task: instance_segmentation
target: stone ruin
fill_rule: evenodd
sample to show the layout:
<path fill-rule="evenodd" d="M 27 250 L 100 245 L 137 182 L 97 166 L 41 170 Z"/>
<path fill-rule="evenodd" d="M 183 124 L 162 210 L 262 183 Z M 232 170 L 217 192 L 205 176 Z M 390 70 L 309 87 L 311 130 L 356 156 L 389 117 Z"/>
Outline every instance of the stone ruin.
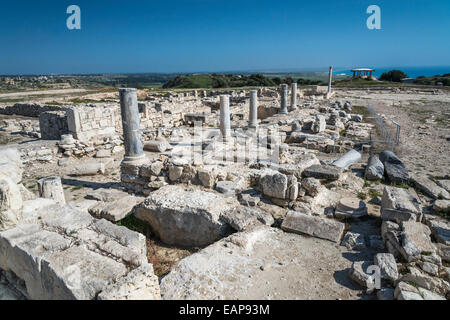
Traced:
<path fill-rule="evenodd" d="M 0 166 L 1 200 L 0 229 L 0 279 L 18 296 L 29 299 L 232 299 L 248 297 L 249 288 L 261 286 L 259 274 L 273 268 L 273 257 L 278 256 L 280 269 L 298 274 L 305 272 L 300 262 L 293 259 L 303 250 L 302 241 L 318 240 L 314 244 L 318 249 L 333 241 L 349 251 L 366 251 L 373 254 L 373 260 L 353 261 L 347 277 L 368 294 L 375 292 L 380 300 L 445 299 L 449 292 L 449 221 L 441 217 L 424 212 L 424 204 L 413 189 L 419 190 L 430 199 L 435 212 L 449 213 L 450 201 L 448 180 L 435 180 L 411 175 L 393 151 L 371 152 L 370 133 L 374 125 L 364 122 L 363 116 L 352 113 L 352 103 L 327 100 L 331 95 L 329 90 L 315 88 L 316 92 L 297 92 L 296 86 L 291 86 L 291 97 L 287 85 L 282 85 L 279 91 L 268 89 L 213 93 L 202 92 L 154 95 L 154 106 L 138 102 L 135 89 L 120 89 L 120 109 L 104 106 L 68 107 L 64 116 L 67 120 L 67 131 L 61 132 L 57 154 L 67 157 L 96 154 L 100 160 L 111 156 L 111 150 L 124 153 L 120 167 L 122 191 L 101 189 L 91 193 L 81 202 L 65 202 L 59 177 L 47 177 L 38 181 L 40 198 L 33 197 L 21 183 L 22 172 L 20 155 L 13 149 L 2 150 Z M 170 272 L 158 281 L 151 264 L 147 262 L 145 236 L 114 223 L 130 215 L 144 221 L 162 242 L 171 246 L 204 248 L 177 263 Z M 387 182 L 376 187 L 383 193 L 371 199 L 370 205 L 358 197 L 367 181 Z M 377 234 L 365 235 L 353 229 L 353 223 L 364 224 L 369 218 L 381 221 L 381 228 Z M 73 169 L 80 174 L 104 174 L 104 163 L 97 161 Z M 185 103 L 186 107 L 170 108 L 170 104 Z M 377 215 L 369 212 L 375 203 Z M 160 99 L 171 101 L 166 106 Z M 377 273 L 370 273 L 375 265 Z M 410 183 L 414 188 L 404 189 Z"/>

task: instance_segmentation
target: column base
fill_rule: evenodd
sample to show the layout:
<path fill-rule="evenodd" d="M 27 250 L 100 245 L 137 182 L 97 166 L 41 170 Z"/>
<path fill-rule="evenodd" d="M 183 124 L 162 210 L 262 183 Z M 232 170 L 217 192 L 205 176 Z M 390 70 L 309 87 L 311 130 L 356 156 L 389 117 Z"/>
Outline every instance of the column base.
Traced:
<path fill-rule="evenodd" d="M 149 162 L 149 160 L 144 153 L 143 155 L 135 156 L 124 156 L 124 158 L 121 163 L 121 165 L 142 165 Z"/>
<path fill-rule="evenodd" d="M 278 114 L 288 114 L 288 111 L 279 111 Z"/>

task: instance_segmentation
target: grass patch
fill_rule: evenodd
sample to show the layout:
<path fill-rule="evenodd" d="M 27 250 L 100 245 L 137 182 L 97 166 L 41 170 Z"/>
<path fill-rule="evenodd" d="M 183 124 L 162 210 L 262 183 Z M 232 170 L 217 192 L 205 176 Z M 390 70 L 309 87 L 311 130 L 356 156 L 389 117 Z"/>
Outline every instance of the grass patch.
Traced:
<path fill-rule="evenodd" d="M 76 186 L 72 187 L 72 189 L 73 191 L 82 189 L 84 187 L 80 185 L 78 186 Z"/>
<path fill-rule="evenodd" d="M 361 200 L 366 200 L 367 198 L 367 194 L 363 192 L 359 192 L 358 194 L 358 198 Z"/>
<path fill-rule="evenodd" d="M 130 215 L 117 222 L 116 225 L 121 226 L 123 226 L 129 229 L 140 233 L 144 235 L 148 235 L 147 234 L 148 225 L 144 222 L 138 219 L 133 215 Z"/>
<path fill-rule="evenodd" d="M 373 188 L 369 190 L 369 193 L 370 197 L 374 198 L 377 197 L 381 197 L 382 195 L 382 193 L 381 193 L 375 189 L 374 190 Z"/>

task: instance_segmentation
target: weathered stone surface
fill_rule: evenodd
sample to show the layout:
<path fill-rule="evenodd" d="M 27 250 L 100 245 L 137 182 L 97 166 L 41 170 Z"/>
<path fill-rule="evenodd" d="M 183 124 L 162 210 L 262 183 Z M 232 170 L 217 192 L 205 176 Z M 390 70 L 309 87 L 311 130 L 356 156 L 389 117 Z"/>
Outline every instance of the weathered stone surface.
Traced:
<path fill-rule="evenodd" d="M 186 190 L 180 186 L 168 185 L 152 193 L 136 211 L 136 217 L 149 223 L 153 230 L 161 239 L 165 243 L 173 245 L 190 246 L 201 246 L 209 244 L 223 237 L 226 233 L 226 223 L 222 221 L 221 217 L 225 212 L 233 210 L 238 204 L 234 198 L 226 198 L 215 193 L 198 190 Z"/>
<path fill-rule="evenodd" d="M 276 228 L 262 226 L 248 231 L 236 233 L 209 246 L 183 259 L 174 266 L 170 273 L 161 280 L 161 292 L 163 299 L 226 299 L 230 300 L 241 299 L 335 299 L 343 296 L 352 290 L 335 280 L 334 276 L 336 268 L 341 271 L 351 266 L 351 262 L 344 258 L 339 246 L 329 246 L 329 242 L 313 238 L 284 232 Z M 319 263 L 322 268 L 316 268 Z M 316 290 L 321 287 L 325 290 Z"/>
<path fill-rule="evenodd" d="M 342 198 L 339 202 L 336 207 L 335 213 L 335 217 L 340 219 L 347 218 L 359 218 L 363 216 L 367 215 L 367 207 L 365 203 L 357 198 Z"/>
<path fill-rule="evenodd" d="M 367 166 L 365 172 L 365 178 L 368 180 L 378 180 L 383 178 L 384 174 L 384 166 L 382 162 L 379 159 L 377 155 L 374 155 L 369 158 Z"/>
<path fill-rule="evenodd" d="M 112 201 L 106 202 L 99 202 L 90 208 L 89 207 L 89 212 L 98 218 L 103 218 L 110 221 L 115 222 L 119 221 L 123 219 L 132 213 L 134 208 L 138 201 L 138 199 L 134 196 L 128 195 Z"/>
<path fill-rule="evenodd" d="M 440 243 L 435 244 L 435 245 L 437 248 L 437 254 L 441 257 L 443 261 L 450 262 L 450 246 Z"/>
<path fill-rule="evenodd" d="M 318 179 L 310 177 L 311 178 L 308 178 L 302 179 L 301 183 L 303 188 L 306 190 L 307 194 L 311 196 L 312 197 L 316 197 L 324 187 L 320 182 Z"/>
<path fill-rule="evenodd" d="M 91 175 L 104 174 L 105 172 L 105 167 L 104 163 L 100 162 L 94 162 L 90 161 L 92 162 L 86 162 L 75 166 L 72 172 L 72 175 L 76 176 Z"/>
<path fill-rule="evenodd" d="M 235 183 L 232 181 L 218 181 L 216 185 L 216 190 L 221 193 L 225 195 L 234 195 L 238 189 L 239 188 L 236 183 Z"/>
<path fill-rule="evenodd" d="M 266 170 L 261 177 L 260 180 L 261 185 L 263 194 L 267 196 L 281 199 L 285 199 L 288 186 L 288 177 L 285 175 L 276 171 L 270 170 Z"/>
<path fill-rule="evenodd" d="M 159 300 L 161 299 L 159 283 L 158 282 L 158 278 L 154 273 L 152 264 L 144 264 L 129 273 L 118 281 L 107 286 L 97 297 L 98 300 Z"/>
<path fill-rule="evenodd" d="M 421 261 L 418 261 L 417 264 L 422 270 L 429 274 L 434 276 L 438 276 L 439 271 L 439 267 L 433 263 Z"/>
<path fill-rule="evenodd" d="M 395 299 L 399 299 L 399 297 L 401 294 L 405 294 L 406 292 L 419 294 L 419 293 L 418 289 L 414 286 L 410 284 L 406 283 L 408 282 L 399 281 L 396 286 L 395 290 L 394 291 L 394 297 Z"/>
<path fill-rule="evenodd" d="M 436 251 L 436 249 L 430 238 L 431 232 L 429 227 L 424 224 L 417 222 L 412 221 L 402 222 L 402 227 L 403 231 L 414 244 L 421 252 L 428 253 L 432 253 Z"/>
<path fill-rule="evenodd" d="M 366 245 L 365 241 L 364 236 L 358 233 L 348 232 L 347 232 L 344 237 L 341 243 L 341 245 L 346 247 L 349 250 L 361 250 L 366 249 Z"/>
<path fill-rule="evenodd" d="M 382 220 L 388 220 L 395 221 L 399 223 L 402 221 L 417 220 L 421 213 L 418 201 L 409 191 L 405 189 L 386 186 L 383 191 L 382 201 L 381 216 Z"/>
<path fill-rule="evenodd" d="M 98 151 L 97 152 L 95 156 L 97 158 L 107 158 L 111 157 L 111 150 L 109 149 L 102 149 Z"/>
<path fill-rule="evenodd" d="M 37 182 L 40 197 L 45 198 L 52 199 L 61 204 L 65 204 L 66 202 L 63 189 L 62 187 L 61 178 L 56 176 L 53 176 L 40 179 Z"/>
<path fill-rule="evenodd" d="M 95 190 L 88 193 L 85 198 L 100 201 L 107 202 L 111 202 L 119 199 L 128 195 L 127 193 L 119 190 L 109 189 L 104 188 L 100 188 Z"/>
<path fill-rule="evenodd" d="M 148 141 L 144 143 L 143 149 L 147 151 L 158 152 L 162 152 L 166 151 L 167 147 L 167 142 L 163 141 Z"/>
<path fill-rule="evenodd" d="M 0 268 L 6 271 L 10 271 L 23 280 L 26 286 L 26 294 L 29 299 L 95 299 L 97 295 L 114 282 L 121 283 L 121 278 L 136 268 L 147 262 L 146 253 L 145 237 L 124 227 L 116 226 L 105 220 L 95 220 L 87 212 L 79 211 L 68 206 L 50 205 L 30 212 L 26 222 L 22 222 L 15 228 L 0 233 Z"/>
<path fill-rule="evenodd" d="M 257 208 L 253 208 L 241 206 L 234 209 L 234 210 L 226 212 L 222 215 L 222 219 L 234 229 L 237 231 L 243 231 L 258 224 L 262 224 L 270 226 L 275 222 L 271 214 L 267 212 Z"/>
<path fill-rule="evenodd" d="M 346 169 L 351 165 L 360 161 L 361 159 L 361 154 L 357 151 L 354 149 L 352 149 L 343 155 L 338 159 L 334 161 L 333 161 L 332 165 L 335 166 L 339 168 Z"/>
<path fill-rule="evenodd" d="M 438 219 L 429 220 L 428 219 L 427 224 L 431 230 L 432 233 L 436 240 L 437 241 L 446 245 L 450 246 L 450 222 L 447 220 L 440 218 L 436 218 Z"/>
<path fill-rule="evenodd" d="M 340 177 L 342 173 L 342 169 L 329 165 L 314 165 L 307 168 L 303 171 L 303 176 L 308 177 L 312 177 L 318 179 L 334 180 L 338 180 Z"/>
<path fill-rule="evenodd" d="M 197 173 L 198 177 L 202 185 L 207 188 L 212 188 L 214 187 L 215 179 L 214 173 L 210 170 L 201 169 L 197 171 Z"/>
<path fill-rule="evenodd" d="M 396 281 L 399 275 L 398 272 L 396 261 L 393 255 L 389 253 L 379 253 L 375 255 L 374 259 L 374 263 L 378 266 L 380 267 L 381 278 L 387 280 L 392 281 L 392 282 Z"/>
<path fill-rule="evenodd" d="M 339 242 L 342 237 L 345 225 L 343 223 L 329 219 L 322 218 L 308 215 L 300 212 L 290 211 L 286 216 L 281 226 L 284 231 L 310 235 L 316 237 L 336 242 Z"/>
<path fill-rule="evenodd" d="M 353 262 L 352 267 L 349 271 L 348 276 L 350 279 L 359 285 L 365 288 L 372 289 L 374 288 L 375 283 L 375 279 L 374 275 L 369 275 L 371 274 L 366 273 L 367 269 L 372 263 L 368 261 L 359 261 L 357 262 Z"/>
<path fill-rule="evenodd" d="M 414 176 L 411 178 L 416 188 L 421 191 L 428 196 L 429 196 L 434 199 L 450 199 L 450 195 L 447 191 L 436 184 L 436 183 L 429 179 L 425 177 Z"/>
<path fill-rule="evenodd" d="M 183 167 L 179 166 L 170 166 L 169 169 L 169 177 L 170 181 L 174 182 L 181 178 L 181 177 L 183 173 Z"/>
<path fill-rule="evenodd" d="M 386 175 L 391 182 L 398 184 L 407 184 L 409 181 L 409 174 L 407 170 L 402 162 L 393 152 L 389 151 L 382 151 L 379 156 L 380 161 L 383 163 L 385 170 Z"/>
<path fill-rule="evenodd" d="M 400 292 L 397 299 L 400 300 L 424 300 L 420 294 L 407 291 L 403 291 L 401 292 Z"/>
<path fill-rule="evenodd" d="M 450 213 L 450 200 L 436 200 L 433 205 L 433 208 L 436 212 L 441 213 Z"/>
<path fill-rule="evenodd" d="M 446 298 L 431 291 L 427 290 L 423 288 L 418 288 L 420 294 L 423 298 L 425 300 L 446 300 Z"/>
<path fill-rule="evenodd" d="M 312 126 L 312 130 L 314 133 L 318 133 L 323 132 L 326 128 L 326 121 L 324 116 L 322 115 L 316 115 L 315 120 Z"/>
<path fill-rule="evenodd" d="M 450 192 L 450 180 L 435 180 L 435 181 L 440 187 L 445 189 L 448 192 Z"/>
<path fill-rule="evenodd" d="M 409 283 L 413 283 L 417 286 L 428 290 L 433 291 L 439 294 L 445 295 L 450 289 L 450 284 L 444 280 L 436 277 L 431 276 L 421 271 L 417 268 L 413 267 L 408 267 L 409 272 L 401 277 L 400 280 L 401 281 Z"/>

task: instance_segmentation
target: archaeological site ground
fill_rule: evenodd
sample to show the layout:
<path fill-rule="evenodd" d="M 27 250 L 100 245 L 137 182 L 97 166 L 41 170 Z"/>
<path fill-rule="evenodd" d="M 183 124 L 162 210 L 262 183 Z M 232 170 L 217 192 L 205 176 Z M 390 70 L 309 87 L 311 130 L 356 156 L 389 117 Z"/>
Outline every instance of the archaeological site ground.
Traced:
<path fill-rule="evenodd" d="M 103 319 L 109 310 L 118 318 L 138 317 L 138 307 L 144 308 L 142 317 L 167 319 L 242 318 L 306 319 L 308 306 L 316 317 L 331 310 L 332 316 L 363 317 L 378 312 L 383 318 L 395 317 L 384 308 L 390 302 L 403 320 L 406 311 L 420 309 L 434 316 L 436 309 L 419 304 L 441 304 L 450 299 L 450 24 L 448 0 L 343 1 L 259 0 L 85 1 L 3 1 L 0 10 L 0 314 L 5 318 L 7 307 L 20 319 L 18 312 L 31 311 L 33 316 L 92 316 L 87 306 L 99 307 Z"/>

